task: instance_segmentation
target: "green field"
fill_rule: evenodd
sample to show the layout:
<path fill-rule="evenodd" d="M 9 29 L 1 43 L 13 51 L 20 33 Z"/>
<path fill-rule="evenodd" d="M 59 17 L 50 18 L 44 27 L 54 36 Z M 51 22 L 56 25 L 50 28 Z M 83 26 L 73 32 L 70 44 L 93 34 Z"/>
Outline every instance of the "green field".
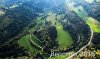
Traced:
<path fill-rule="evenodd" d="M 33 42 L 34 42 L 40 46 L 42 46 L 42 44 L 33 36 L 31 36 Z"/>
<path fill-rule="evenodd" d="M 60 23 L 56 25 L 57 33 L 57 39 L 59 42 L 59 48 L 66 48 L 72 44 L 73 42 L 73 41 L 70 35 L 67 31 L 64 31 L 62 25 Z"/>
<path fill-rule="evenodd" d="M 50 16 L 47 17 L 47 22 L 48 20 L 51 21 L 52 24 L 56 27 L 57 31 L 57 39 L 59 43 L 59 48 L 66 48 L 72 44 L 73 42 L 71 35 L 66 31 L 63 30 L 63 27 L 59 21 L 60 20 L 62 19 L 60 18 L 64 16 L 62 15 L 57 15 L 57 21 L 56 18 L 56 17 L 54 13 L 49 13 Z M 55 24 L 56 21 L 56 25 Z"/>
<path fill-rule="evenodd" d="M 19 39 L 18 43 L 22 46 L 23 46 L 31 52 L 34 53 L 32 52 L 39 51 L 31 45 L 29 39 L 30 39 L 30 35 L 25 35 L 27 36 L 24 36 L 20 39 Z"/>
<path fill-rule="evenodd" d="M 69 33 L 68 32 L 63 30 L 63 27 L 59 21 L 62 19 L 60 18 L 64 16 L 62 15 L 57 15 L 57 17 L 56 17 L 54 13 L 49 13 L 50 16 L 47 17 L 47 22 L 48 20 L 51 21 L 52 24 L 56 27 L 57 31 L 57 39 L 59 43 L 59 48 L 66 48 L 72 44 L 73 42 L 73 41 Z M 56 26 L 55 24 L 56 21 Z M 57 18 L 57 20 L 55 19 Z"/>
<path fill-rule="evenodd" d="M 100 33 L 100 23 L 96 20 L 91 17 L 90 16 L 89 18 L 87 13 L 82 6 L 74 7 L 72 3 L 71 8 L 81 19 L 86 20 L 86 22 L 94 32 L 96 32 Z M 93 2 L 91 0 L 87 0 L 89 2 Z"/>
<path fill-rule="evenodd" d="M 31 37 L 33 41 L 37 44 L 38 44 L 38 43 L 37 39 L 29 34 L 28 34 L 24 36 L 23 36 L 18 40 L 18 44 L 26 48 L 27 49 L 32 53 L 35 53 L 33 52 L 39 51 L 36 47 L 32 46 L 30 42 L 30 37 Z M 27 31 L 31 32 L 30 33 L 34 30 L 34 27 L 33 27 Z"/>
<path fill-rule="evenodd" d="M 67 57 L 63 55 L 64 56 L 56 56 L 49 59 L 65 59 Z"/>
<path fill-rule="evenodd" d="M 100 22 L 99 22 L 94 19 L 90 17 L 88 17 L 86 23 L 91 27 L 94 32 L 96 32 L 100 33 Z"/>

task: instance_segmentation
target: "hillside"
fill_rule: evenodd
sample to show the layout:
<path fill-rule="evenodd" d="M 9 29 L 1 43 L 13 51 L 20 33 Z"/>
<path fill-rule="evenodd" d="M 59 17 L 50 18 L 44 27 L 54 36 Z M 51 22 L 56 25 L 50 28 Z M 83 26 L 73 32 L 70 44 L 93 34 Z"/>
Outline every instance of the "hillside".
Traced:
<path fill-rule="evenodd" d="M 33 59 L 46 59 L 48 58 L 53 59 L 57 59 L 73 58 L 86 58 L 86 56 L 77 57 L 80 52 L 86 51 L 88 50 L 89 52 L 94 51 L 95 55 L 96 56 L 94 57 L 98 59 L 100 55 L 99 56 L 100 47 L 99 49 L 100 43 L 99 44 L 100 34 L 100 9 L 99 0 L 58 0 L 35 0 L 14 0 L 16 1 L 10 0 L 1 0 L 0 3 L 0 58 L 16 58 L 21 59 L 26 58 Z M 68 53 L 72 53 L 73 54 L 72 56 L 64 55 Z M 94 58 L 89 56 L 88 59 Z M 78 54 L 77 55 L 77 56 L 74 55 Z M 53 55 L 51 54 L 54 53 Z M 56 56 L 54 55 L 57 54 Z M 62 55 L 59 55 L 60 54 Z"/>

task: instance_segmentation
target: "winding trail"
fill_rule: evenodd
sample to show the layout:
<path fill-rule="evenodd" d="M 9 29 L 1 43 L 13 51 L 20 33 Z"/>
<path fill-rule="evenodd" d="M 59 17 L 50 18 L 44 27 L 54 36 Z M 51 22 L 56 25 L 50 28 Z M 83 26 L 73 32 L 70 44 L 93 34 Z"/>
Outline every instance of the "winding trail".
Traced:
<path fill-rule="evenodd" d="M 67 58 L 65 59 L 70 59 L 77 55 L 77 54 L 83 50 L 88 46 L 91 44 L 93 37 L 93 30 L 91 28 L 91 34 L 90 41 L 88 42 L 89 43 L 84 46 L 78 51 Z"/>
<path fill-rule="evenodd" d="M 37 38 L 37 37 L 32 34 L 31 35 L 37 39 L 41 44 L 42 42 L 43 41 L 39 41 L 41 40 Z"/>
<path fill-rule="evenodd" d="M 30 32 L 30 42 L 36 46 L 41 49 L 43 49 L 43 47 L 42 47 L 37 44 L 32 40 L 32 35 L 35 39 L 36 37 L 36 41 L 37 40 L 41 43 L 42 43 L 37 37 L 33 35 L 33 32 L 34 30 Z M 35 28 L 37 25 L 34 27 Z"/>
<path fill-rule="evenodd" d="M 43 48 L 34 42 L 31 37 L 32 35 L 30 32 L 30 39 L 31 43 L 38 47 L 38 48 L 43 49 Z M 37 39 L 36 36 L 35 38 Z"/>
<path fill-rule="evenodd" d="M 67 3 L 66 4 L 71 10 L 74 11 L 79 17 L 83 19 L 82 17 L 84 16 L 84 17 L 88 17 L 86 12 L 85 12 L 85 10 L 81 10 L 84 11 L 84 13 L 86 13 L 85 16 L 84 15 L 81 16 L 80 14 L 82 13 L 77 11 L 78 10 L 76 7 L 74 7 L 75 4 L 77 4 L 70 0 L 66 0 Z M 82 48 L 81 47 L 80 50 L 70 56 L 68 58 L 65 58 L 65 59 L 71 59 L 75 56 L 80 52 L 85 49 L 86 47 L 89 46 L 91 43 L 93 38 L 93 30 L 90 28 L 91 31 L 90 41 L 88 42 L 89 43 L 84 46 Z M 68 4 L 67 4 L 68 3 Z"/>

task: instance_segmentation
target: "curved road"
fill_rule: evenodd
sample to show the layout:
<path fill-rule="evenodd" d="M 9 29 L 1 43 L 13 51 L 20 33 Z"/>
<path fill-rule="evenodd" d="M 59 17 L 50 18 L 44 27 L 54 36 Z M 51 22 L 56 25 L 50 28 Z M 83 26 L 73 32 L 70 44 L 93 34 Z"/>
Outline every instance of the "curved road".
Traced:
<path fill-rule="evenodd" d="M 88 42 L 89 43 L 84 46 L 78 51 L 67 58 L 65 59 L 70 59 L 74 57 L 75 56 L 84 49 L 91 44 L 91 43 L 93 36 L 93 30 L 91 28 L 91 34 L 90 41 Z"/>
<path fill-rule="evenodd" d="M 38 48 L 42 49 L 42 47 L 37 44 L 32 40 L 31 36 L 32 34 L 30 32 L 30 39 L 31 43 L 38 47 Z"/>
<path fill-rule="evenodd" d="M 84 46 L 78 51 L 67 58 L 65 59 L 70 59 L 74 57 L 75 56 L 84 49 L 91 44 L 91 43 L 93 36 L 93 31 L 90 27 L 91 32 L 90 41 L 88 42 L 89 43 Z M 70 0 L 66 0 L 66 4 L 71 10 L 75 12 L 74 8 L 77 8 L 73 6 L 77 3 L 74 3 L 74 2 Z M 79 14 L 77 15 L 81 18 L 79 15 Z M 80 11 L 79 13 L 81 13 Z M 86 17 L 88 17 L 87 15 Z M 76 12 L 76 14 L 77 14 L 77 13 Z"/>

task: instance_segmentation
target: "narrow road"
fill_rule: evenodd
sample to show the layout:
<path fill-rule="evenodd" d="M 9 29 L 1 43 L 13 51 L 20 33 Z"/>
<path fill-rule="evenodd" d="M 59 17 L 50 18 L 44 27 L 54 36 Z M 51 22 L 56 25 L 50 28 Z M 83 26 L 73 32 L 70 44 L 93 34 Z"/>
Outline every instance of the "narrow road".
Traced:
<path fill-rule="evenodd" d="M 38 47 L 38 48 L 42 49 L 42 47 L 37 44 L 32 40 L 31 36 L 32 34 L 30 32 L 30 39 L 31 43 Z"/>
<path fill-rule="evenodd" d="M 89 43 L 84 46 L 78 51 L 67 58 L 65 59 L 70 59 L 77 55 L 77 54 L 83 50 L 88 46 L 90 45 L 93 38 L 93 30 L 91 28 L 91 34 L 90 41 L 88 42 Z"/>
<path fill-rule="evenodd" d="M 84 49 L 91 44 L 91 43 L 93 36 L 93 31 L 90 27 L 91 32 L 90 41 L 88 42 L 89 43 L 84 46 L 78 51 L 67 58 L 65 59 L 70 59 L 74 57 L 75 56 Z M 75 10 L 73 9 L 77 8 L 73 6 L 76 4 L 76 3 L 70 0 L 66 0 L 66 4 L 71 10 L 75 12 Z M 79 17 L 80 17 L 78 13 L 76 13 Z M 79 12 L 80 14 L 82 13 L 80 12 Z M 86 17 L 88 17 L 87 15 Z"/>
<path fill-rule="evenodd" d="M 35 36 L 32 34 L 32 36 L 33 36 L 41 43 L 43 42 L 39 40 L 41 39 L 39 39 Z"/>

